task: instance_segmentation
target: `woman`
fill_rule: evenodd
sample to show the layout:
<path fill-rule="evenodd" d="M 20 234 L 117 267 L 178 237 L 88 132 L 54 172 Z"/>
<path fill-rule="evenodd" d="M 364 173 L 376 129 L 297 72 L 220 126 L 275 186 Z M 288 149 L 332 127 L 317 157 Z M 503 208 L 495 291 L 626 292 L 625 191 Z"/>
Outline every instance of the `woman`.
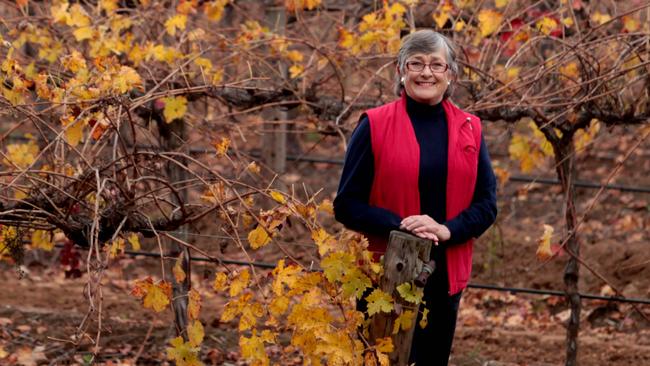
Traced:
<path fill-rule="evenodd" d="M 496 215 L 496 182 L 478 118 L 461 110 L 448 100 L 458 73 L 454 50 L 450 41 L 442 35 L 430 30 L 421 30 L 404 37 L 397 58 L 396 90 L 399 100 L 364 112 L 350 140 L 334 208 L 337 220 L 349 228 L 366 234 L 370 241 L 370 250 L 383 254 L 390 230 L 403 230 L 434 242 L 431 256 L 437 267 L 427 282 L 424 293 L 428 314 L 428 326 L 424 329 L 416 327 L 410 359 L 418 365 L 448 365 L 462 290 L 466 287 L 471 270 L 472 240 L 479 236 L 494 222 Z"/>

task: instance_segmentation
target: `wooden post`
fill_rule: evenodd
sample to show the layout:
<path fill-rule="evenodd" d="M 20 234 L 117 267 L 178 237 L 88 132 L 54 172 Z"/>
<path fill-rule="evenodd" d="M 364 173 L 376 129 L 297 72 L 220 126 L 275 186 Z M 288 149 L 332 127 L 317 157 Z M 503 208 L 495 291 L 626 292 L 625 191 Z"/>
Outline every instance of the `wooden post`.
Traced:
<path fill-rule="evenodd" d="M 396 287 L 402 283 L 414 281 L 421 273 L 424 263 L 429 262 L 432 242 L 400 231 L 392 231 L 384 258 L 384 274 L 380 281 L 381 290 L 393 296 L 396 304 L 413 307 L 412 303 L 405 302 L 396 291 Z M 369 337 L 372 345 L 376 339 L 392 336 L 394 348 L 394 352 L 390 355 L 391 365 L 407 366 L 415 327 L 415 320 L 411 328 L 405 331 L 401 331 L 394 335 L 392 333 L 394 322 L 398 315 L 394 313 L 381 313 L 375 314 L 371 321 L 369 329 Z"/>

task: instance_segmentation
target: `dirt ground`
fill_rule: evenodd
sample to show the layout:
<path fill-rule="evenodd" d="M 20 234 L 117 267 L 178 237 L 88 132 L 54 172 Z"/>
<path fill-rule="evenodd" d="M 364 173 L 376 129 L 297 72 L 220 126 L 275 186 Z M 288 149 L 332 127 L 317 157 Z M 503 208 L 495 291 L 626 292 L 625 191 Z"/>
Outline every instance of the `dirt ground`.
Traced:
<path fill-rule="evenodd" d="M 58 249 L 51 253 L 30 254 L 21 274 L 14 266 L 0 262 L 0 365 L 121 364 L 159 365 L 165 362 L 165 345 L 175 336 L 170 311 L 155 314 L 145 309 L 130 293 L 132 280 L 160 273 L 155 260 L 126 258 L 108 269 L 102 288 L 103 306 L 90 313 L 85 291 L 86 278 L 66 279 L 59 263 Z M 565 357 L 565 322 L 569 315 L 564 298 L 467 289 L 463 297 L 451 363 L 458 366 L 537 365 L 560 365 Z M 473 283 L 544 289 L 563 290 L 562 274 L 567 255 L 561 253 L 550 262 L 542 263 L 535 258 L 536 241 L 543 231 L 542 224 L 552 225 L 558 233 L 562 232 L 562 194 L 557 186 L 509 182 L 499 189 L 499 216 L 497 224 L 479 239 L 475 247 Z M 589 267 L 606 278 L 611 285 L 629 297 L 650 299 L 650 194 L 606 189 L 586 217 L 580 232 L 582 256 Z M 640 313 L 650 318 L 650 305 L 631 305 L 584 299 L 580 344 L 580 365 L 650 365 L 650 325 Z M 201 353 L 205 364 L 239 365 L 236 327 L 217 321 L 225 300 L 214 294 L 203 298 L 202 322 L 206 325 L 206 336 Z M 631 130 L 610 130 L 579 158 L 580 179 L 602 182 L 631 145 L 635 132 Z M 301 162 L 290 164 L 287 180 L 306 181 L 305 190 L 323 188 L 320 198 L 333 198 L 341 166 Z M 623 166 L 620 174 L 611 183 L 650 188 L 650 143 L 646 142 Z M 493 123 L 485 132 L 495 164 L 512 168 L 507 156 L 508 129 Z M 233 259 L 243 259 L 237 248 L 209 237 L 210 228 L 196 227 L 191 243 L 208 248 L 219 247 L 224 256 Z M 89 333 L 96 334 L 98 325 L 95 319 L 102 312 L 101 336 L 97 357 L 92 359 L 93 345 L 90 339 L 82 339 L 75 347 L 72 342 L 79 326 L 88 314 Z M 611 289 L 584 265 L 581 269 L 580 290 L 586 293 L 611 293 Z M 285 238 L 305 247 L 296 251 L 296 257 L 308 263 L 314 256 L 314 248 L 305 242 L 305 234 L 296 229 L 292 237 Z M 195 265 L 193 272 L 193 285 L 207 287 L 215 268 L 208 265 Z M 589 207 L 598 190 L 582 188 L 577 190 L 579 215 Z M 334 145 L 310 147 L 312 155 L 341 156 Z M 253 260 L 271 262 L 281 257 L 281 253 L 262 251 L 253 253 Z M 299 358 L 284 355 L 285 364 L 300 364 Z M 551 166 L 547 166 L 539 177 L 553 177 Z M 341 228 L 329 218 L 331 230 Z"/>

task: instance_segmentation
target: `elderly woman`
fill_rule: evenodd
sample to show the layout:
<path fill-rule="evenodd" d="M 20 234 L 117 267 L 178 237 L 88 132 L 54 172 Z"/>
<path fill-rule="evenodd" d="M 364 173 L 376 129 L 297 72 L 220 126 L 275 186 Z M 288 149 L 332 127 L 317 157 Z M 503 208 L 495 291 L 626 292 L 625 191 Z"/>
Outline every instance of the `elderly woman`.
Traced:
<path fill-rule="evenodd" d="M 364 112 L 350 140 L 334 208 L 337 220 L 349 228 L 366 234 L 370 241 L 370 250 L 383 254 L 390 230 L 402 230 L 434 241 L 431 256 L 436 263 L 436 269 L 429 279 L 424 290 L 424 300 L 428 309 L 428 326 L 424 329 L 416 327 L 410 359 L 418 365 L 448 365 L 462 291 L 467 285 L 471 270 L 473 238 L 480 236 L 494 221 L 496 216 L 496 182 L 487 149 L 482 136 L 480 119 L 460 109 L 448 100 L 458 73 L 454 49 L 449 39 L 431 30 L 421 30 L 404 37 L 397 58 L 396 92 L 400 99 Z"/>

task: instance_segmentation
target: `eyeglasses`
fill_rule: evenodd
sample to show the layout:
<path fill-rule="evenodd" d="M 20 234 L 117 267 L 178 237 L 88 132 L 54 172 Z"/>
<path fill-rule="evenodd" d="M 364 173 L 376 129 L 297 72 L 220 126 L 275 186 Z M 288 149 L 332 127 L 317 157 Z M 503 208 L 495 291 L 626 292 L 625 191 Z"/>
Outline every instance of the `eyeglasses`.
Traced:
<path fill-rule="evenodd" d="M 442 73 L 448 70 L 449 66 L 448 64 L 440 62 L 436 62 L 428 64 L 418 61 L 407 61 L 406 66 L 407 70 L 413 72 L 422 72 L 427 65 L 431 71 L 431 72 L 436 73 Z"/>

